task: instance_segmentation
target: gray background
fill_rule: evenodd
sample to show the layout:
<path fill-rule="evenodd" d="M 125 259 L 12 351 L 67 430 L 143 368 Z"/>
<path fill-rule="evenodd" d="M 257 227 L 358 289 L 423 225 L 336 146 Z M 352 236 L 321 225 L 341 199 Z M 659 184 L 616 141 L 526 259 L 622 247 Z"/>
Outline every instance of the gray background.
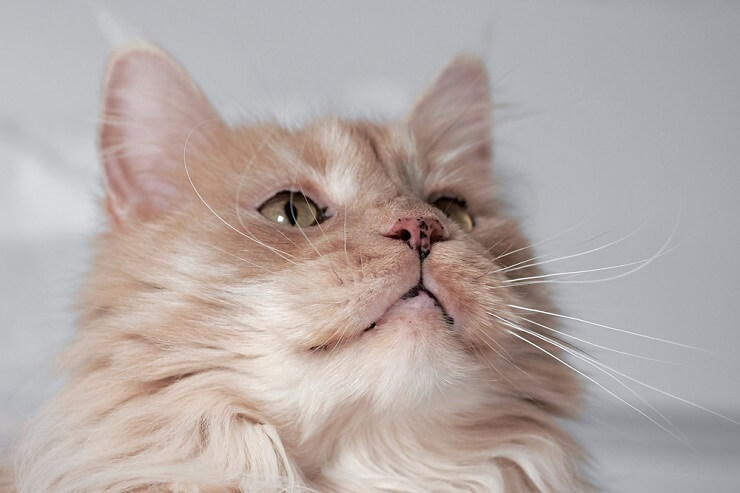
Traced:
<path fill-rule="evenodd" d="M 552 258 L 583 252 L 625 237 L 609 248 L 545 266 L 552 273 L 619 265 L 654 256 L 666 241 L 674 248 L 637 272 L 605 282 L 554 285 L 565 314 L 706 349 L 690 350 L 579 323 L 566 324 L 575 335 L 598 344 L 671 362 L 657 363 L 589 348 L 601 361 L 652 386 L 740 420 L 740 333 L 736 319 L 740 260 L 737 254 L 740 170 L 740 1 L 520 1 L 489 2 L 146 2 L 2 2 L 0 14 L 0 335 L 0 446 L 56 385 L 50 371 L 52 356 L 71 335 L 74 316 L 69 307 L 86 264 L 88 238 L 103 223 L 96 207 L 101 194 L 94 146 L 100 79 L 110 45 L 139 35 L 156 41 L 181 60 L 227 119 L 275 115 L 294 122 L 327 111 L 370 116 L 402 114 L 427 81 L 458 51 L 471 51 L 483 57 L 490 68 L 496 103 L 496 163 L 507 194 L 534 241 L 562 235 L 539 245 L 538 252 Z M 626 381 L 673 421 L 690 442 L 689 447 L 595 386 L 583 421 L 571 426 L 594 456 L 596 476 L 608 491 L 740 491 L 740 427 L 668 396 Z M 605 375 L 580 364 L 586 373 L 654 417 L 649 408 Z M 630 267 L 600 271 L 569 280 L 596 280 L 630 271 Z"/>

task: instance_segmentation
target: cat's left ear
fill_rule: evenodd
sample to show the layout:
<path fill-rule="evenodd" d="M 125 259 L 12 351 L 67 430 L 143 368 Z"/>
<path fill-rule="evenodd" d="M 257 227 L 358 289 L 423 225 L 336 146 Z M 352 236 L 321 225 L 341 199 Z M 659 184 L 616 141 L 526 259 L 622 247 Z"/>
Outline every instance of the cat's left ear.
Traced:
<path fill-rule="evenodd" d="M 490 163 L 491 156 L 492 106 L 488 77 L 483 63 L 477 58 L 467 55 L 460 55 L 449 64 L 423 94 L 409 116 L 409 123 L 417 142 L 417 149 L 422 158 L 434 162 L 442 162 L 451 164 L 476 162 L 487 167 Z"/>
<path fill-rule="evenodd" d="M 146 42 L 138 42 L 115 50 L 109 60 L 103 90 L 102 120 L 99 131 L 99 144 L 106 188 L 108 211 L 117 225 L 150 220 L 171 209 L 190 192 L 184 166 L 183 157 L 187 140 L 188 154 L 193 153 L 221 121 L 202 93 L 182 67 L 158 47 Z"/>

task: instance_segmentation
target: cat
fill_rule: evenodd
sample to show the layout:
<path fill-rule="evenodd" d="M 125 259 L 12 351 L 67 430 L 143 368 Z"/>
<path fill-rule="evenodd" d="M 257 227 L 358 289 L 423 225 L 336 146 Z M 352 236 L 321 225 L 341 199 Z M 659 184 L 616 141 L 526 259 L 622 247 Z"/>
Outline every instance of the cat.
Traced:
<path fill-rule="evenodd" d="M 543 284 L 515 282 L 538 273 L 530 245 L 499 196 L 492 168 L 491 96 L 485 67 L 475 56 L 459 55 L 441 72 L 402 120 L 387 122 L 322 117 L 298 129 L 267 123 L 227 126 L 179 64 L 153 44 L 138 42 L 117 49 L 109 60 L 104 82 L 99 144 L 106 193 L 107 229 L 96 238 L 94 260 L 79 300 L 78 332 L 63 357 L 66 384 L 21 433 L 0 476 L 0 492 L 439 492 L 591 492 L 582 451 L 555 418 L 575 416 L 582 401 L 581 382 L 560 362 L 563 346 L 537 324 L 551 326 L 552 301 Z"/>

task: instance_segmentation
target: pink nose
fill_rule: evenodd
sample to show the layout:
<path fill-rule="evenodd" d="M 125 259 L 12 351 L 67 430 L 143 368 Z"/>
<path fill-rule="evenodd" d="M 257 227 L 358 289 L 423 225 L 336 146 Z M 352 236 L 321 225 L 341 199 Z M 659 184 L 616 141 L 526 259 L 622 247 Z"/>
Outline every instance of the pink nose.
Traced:
<path fill-rule="evenodd" d="M 430 217 L 407 217 L 403 218 L 399 218 L 384 236 L 406 242 L 410 248 L 418 250 L 421 257 L 426 258 L 429 254 L 432 244 L 444 239 L 445 235 L 445 231 L 442 225 L 436 218 Z"/>

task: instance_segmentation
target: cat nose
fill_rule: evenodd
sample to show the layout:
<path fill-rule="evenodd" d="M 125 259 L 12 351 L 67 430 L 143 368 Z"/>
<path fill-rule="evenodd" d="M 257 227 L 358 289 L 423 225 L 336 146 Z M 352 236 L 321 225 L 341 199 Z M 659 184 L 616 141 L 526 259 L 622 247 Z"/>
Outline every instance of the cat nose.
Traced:
<path fill-rule="evenodd" d="M 406 217 L 398 218 L 397 220 L 384 236 L 406 242 L 410 248 L 418 250 L 422 259 L 427 257 L 430 252 L 432 244 L 445 239 L 447 235 L 442 224 L 436 218 L 429 216 L 424 217 Z"/>

